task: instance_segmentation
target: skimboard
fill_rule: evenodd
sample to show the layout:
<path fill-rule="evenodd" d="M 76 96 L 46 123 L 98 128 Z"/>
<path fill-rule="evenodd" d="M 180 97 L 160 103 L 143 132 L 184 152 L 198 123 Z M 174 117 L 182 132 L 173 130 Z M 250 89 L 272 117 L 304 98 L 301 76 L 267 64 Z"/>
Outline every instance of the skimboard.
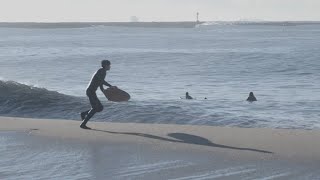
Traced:
<path fill-rule="evenodd" d="M 127 101 L 130 99 L 130 95 L 126 92 L 118 88 L 108 88 L 103 91 L 103 92 L 107 99 L 110 101 L 118 102 Z"/>

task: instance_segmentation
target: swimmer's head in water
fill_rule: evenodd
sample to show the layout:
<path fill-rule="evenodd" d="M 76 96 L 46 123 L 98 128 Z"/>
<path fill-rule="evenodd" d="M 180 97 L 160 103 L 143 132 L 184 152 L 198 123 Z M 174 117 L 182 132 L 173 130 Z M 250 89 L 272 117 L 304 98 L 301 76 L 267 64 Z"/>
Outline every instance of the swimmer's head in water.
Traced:
<path fill-rule="evenodd" d="M 107 69 L 108 71 L 110 68 L 110 66 L 111 64 L 109 60 L 103 60 L 102 59 L 101 64 L 102 67 Z"/>
<path fill-rule="evenodd" d="M 254 96 L 253 92 L 250 92 L 249 94 L 249 98 L 248 96 L 247 101 L 251 102 L 256 101 L 257 101 L 256 97 Z"/>

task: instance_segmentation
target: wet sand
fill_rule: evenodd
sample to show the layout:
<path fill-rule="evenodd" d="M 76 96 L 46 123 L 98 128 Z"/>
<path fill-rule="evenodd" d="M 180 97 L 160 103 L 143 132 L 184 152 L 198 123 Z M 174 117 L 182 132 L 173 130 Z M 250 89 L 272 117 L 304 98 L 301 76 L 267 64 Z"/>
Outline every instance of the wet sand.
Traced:
<path fill-rule="evenodd" d="M 77 164 L 83 169 L 80 178 L 103 179 L 129 179 L 211 179 L 215 178 L 230 179 L 259 179 L 263 178 L 268 179 L 280 178 L 287 179 L 297 179 L 301 178 L 310 179 L 320 176 L 318 169 L 320 165 L 320 131 L 250 128 L 244 128 L 180 125 L 118 123 L 92 122 L 87 123 L 91 130 L 84 130 L 79 128 L 80 121 L 62 120 L 28 119 L 18 118 L 0 117 L 0 137 L 3 137 L 2 146 L 3 153 L 8 153 L 8 147 L 14 147 L 9 143 L 22 142 L 26 148 L 12 148 L 16 155 L 8 154 L 7 159 L 0 157 L 0 161 L 22 158 L 17 154 L 43 153 L 43 158 L 48 158 L 47 163 L 57 165 L 56 169 L 60 168 L 61 164 L 65 164 L 63 178 L 75 172 L 72 168 Z M 41 167 L 41 161 L 35 161 L 33 168 Z M 5 178 L 14 178 L 16 173 L 6 174 Z M 13 163 L 7 169 L 18 168 L 18 164 Z M 40 173 L 40 177 L 46 177 L 50 175 Z M 40 156 L 31 156 L 29 160 L 35 158 Z M 22 159 L 19 163 L 28 163 Z M 44 154 L 48 149 L 51 154 Z M 60 158 L 62 153 L 66 158 Z M 33 176 L 28 173 L 28 177 Z"/>

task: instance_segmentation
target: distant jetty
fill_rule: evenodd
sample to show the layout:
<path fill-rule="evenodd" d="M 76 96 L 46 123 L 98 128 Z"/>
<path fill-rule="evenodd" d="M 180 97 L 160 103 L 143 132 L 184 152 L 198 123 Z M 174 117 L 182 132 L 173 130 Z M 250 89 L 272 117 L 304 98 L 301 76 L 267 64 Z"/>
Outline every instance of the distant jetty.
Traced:
<path fill-rule="evenodd" d="M 59 22 L 55 23 L 39 22 L 6 22 L 0 23 L 0 27 L 7 28 L 83 28 L 87 27 L 104 26 L 125 27 L 132 27 L 153 28 L 193 28 L 200 24 L 204 23 L 205 22 L 197 21 L 181 21 L 179 22 Z"/>

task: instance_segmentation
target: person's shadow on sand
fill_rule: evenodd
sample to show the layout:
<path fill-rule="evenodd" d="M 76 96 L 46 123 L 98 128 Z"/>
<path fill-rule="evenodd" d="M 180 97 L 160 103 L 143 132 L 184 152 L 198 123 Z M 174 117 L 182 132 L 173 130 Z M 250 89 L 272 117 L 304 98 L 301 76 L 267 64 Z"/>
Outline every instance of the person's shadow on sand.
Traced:
<path fill-rule="evenodd" d="M 181 133 L 169 133 L 168 136 L 173 138 L 177 139 L 177 140 L 166 138 L 149 134 L 140 133 L 122 132 L 117 132 L 102 130 L 96 129 L 92 129 L 90 130 L 96 131 L 109 133 L 116 134 L 132 135 L 137 136 L 149 138 L 166 141 L 173 142 L 191 144 L 200 145 L 214 147 L 231 149 L 238 150 L 242 150 L 258 152 L 263 153 L 273 153 L 273 152 L 262 150 L 249 148 L 245 148 L 235 147 L 218 144 L 213 143 L 207 139 L 199 136 L 189 134 Z"/>

